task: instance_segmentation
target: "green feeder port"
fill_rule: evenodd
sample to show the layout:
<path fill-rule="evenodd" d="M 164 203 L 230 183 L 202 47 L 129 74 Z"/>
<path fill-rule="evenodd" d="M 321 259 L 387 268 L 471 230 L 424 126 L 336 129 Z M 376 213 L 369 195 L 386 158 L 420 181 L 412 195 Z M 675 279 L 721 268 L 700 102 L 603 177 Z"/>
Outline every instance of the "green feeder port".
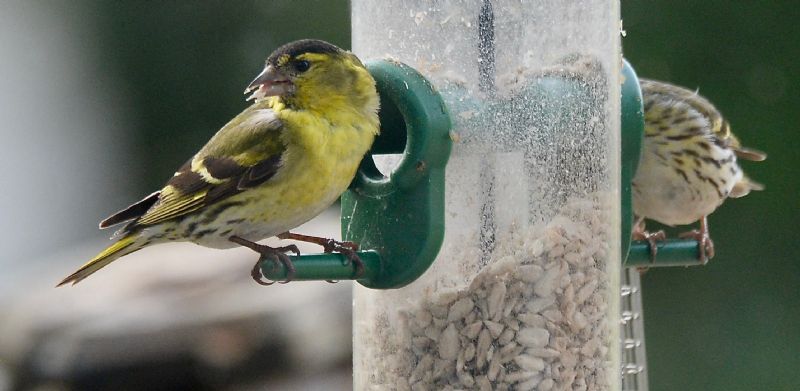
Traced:
<path fill-rule="evenodd" d="M 342 195 L 342 234 L 345 239 L 358 243 L 364 248 L 377 250 L 383 262 L 379 271 L 372 274 L 376 277 L 359 279 L 359 283 L 367 287 L 384 289 L 401 287 L 413 281 L 423 274 L 436 258 L 444 236 L 445 167 L 449 157 L 452 143 L 450 136 L 451 122 L 446 106 L 431 84 L 417 72 L 406 65 L 390 61 L 377 61 L 366 64 L 376 80 L 382 104 L 381 117 L 382 130 L 397 146 L 402 139 L 399 135 L 406 135 L 405 148 L 402 159 L 388 178 L 379 171 L 371 158 L 364 159 L 350 190 Z M 395 153 L 400 152 L 383 143 L 378 143 L 376 153 Z"/>
<path fill-rule="evenodd" d="M 621 254 L 629 254 L 629 249 L 631 245 L 631 237 L 634 220 L 632 205 L 632 180 L 635 175 L 641 153 L 641 148 L 644 131 L 644 118 L 642 94 L 637 75 L 629 63 L 623 59 L 621 95 L 621 157 L 620 168 L 621 172 L 620 181 L 621 187 L 620 191 L 621 207 Z"/>
<path fill-rule="evenodd" d="M 378 60 L 366 64 L 376 81 L 381 101 L 381 132 L 370 153 L 364 160 L 350 188 L 342 197 L 342 238 L 359 244 L 362 250 L 357 253 L 364 263 L 364 273 L 357 281 L 364 286 L 380 289 L 399 288 L 415 280 L 425 272 L 436 257 L 444 235 L 444 171 L 451 149 L 451 121 L 446 105 L 439 94 L 423 76 L 409 66 L 394 61 Z M 633 221 L 631 184 L 639 159 L 644 131 L 644 117 L 641 92 L 637 76 L 626 60 L 621 71 L 623 75 L 621 117 L 621 254 L 627 254 L 622 264 L 627 267 L 689 266 L 706 264 L 707 259 L 701 259 L 698 242 L 692 239 L 673 239 L 657 243 L 657 258 L 651 259 L 649 242 L 630 240 Z M 291 257 L 296 269 L 294 280 L 355 280 L 355 268 L 340 254 L 305 254 Z M 545 99 L 553 94 L 575 94 L 577 85 L 568 80 L 551 77 L 525 91 L 529 98 Z M 401 154 L 402 158 L 396 169 L 386 178 L 376 167 L 370 155 Z M 273 281 L 286 278 L 286 268 L 271 262 L 262 262 L 263 275 Z M 480 102 L 470 102 L 457 99 L 452 101 L 480 110 Z M 459 95 L 456 90 L 445 93 Z M 519 104 L 512 99 L 507 104 Z"/>

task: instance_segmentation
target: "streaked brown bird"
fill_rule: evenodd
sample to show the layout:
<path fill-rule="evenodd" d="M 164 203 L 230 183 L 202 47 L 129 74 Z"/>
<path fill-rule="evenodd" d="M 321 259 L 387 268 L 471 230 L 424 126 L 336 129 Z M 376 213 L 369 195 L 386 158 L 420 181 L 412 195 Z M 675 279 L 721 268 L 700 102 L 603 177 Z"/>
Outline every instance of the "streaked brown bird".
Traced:
<path fill-rule="evenodd" d="M 645 230 L 644 219 L 650 219 L 669 226 L 690 224 L 700 221 L 699 229 L 684 233 L 681 237 L 694 237 L 699 241 L 701 261 L 714 257 L 714 245 L 709 235 L 707 216 L 713 212 L 728 198 L 740 198 L 755 190 L 763 190 L 764 186 L 749 179 L 738 165 L 737 159 L 760 161 L 766 159 L 766 153 L 743 147 L 731 130 L 730 125 L 712 103 L 695 91 L 658 81 L 640 79 L 644 104 L 645 130 L 641 159 L 632 184 L 633 192 L 633 210 L 637 217 L 634 229 L 634 240 L 649 240 L 653 259 L 656 254 L 655 241 L 665 239 L 664 231 L 650 233 Z"/>

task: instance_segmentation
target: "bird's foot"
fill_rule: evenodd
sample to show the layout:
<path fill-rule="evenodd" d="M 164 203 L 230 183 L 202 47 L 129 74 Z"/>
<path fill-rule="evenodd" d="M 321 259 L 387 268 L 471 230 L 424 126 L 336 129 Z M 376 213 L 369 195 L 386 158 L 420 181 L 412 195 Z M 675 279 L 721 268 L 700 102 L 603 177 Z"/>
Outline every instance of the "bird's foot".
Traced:
<path fill-rule="evenodd" d="M 356 271 L 353 279 L 359 279 L 364 273 L 364 266 L 363 262 L 357 254 L 359 246 L 355 243 L 347 241 L 338 241 L 331 239 L 329 239 L 327 244 L 323 248 L 326 253 L 338 252 L 346 257 L 345 265 L 353 264 Z"/>
<path fill-rule="evenodd" d="M 325 253 L 329 253 L 338 252 L 345 256 L 346 260 L 345 265 L 353 264 L 356 270 L 354 279 L 360 278 L 364 272 L 364 266 L 363 262 L 357 254 L 359 249 L 359 245 L 353 242 L 347 241 L 339 241 L 332 239 L 299 234 L 289 232 L 285 232 L 276 236 L 281 239 L 289 239 L 313 243 L 322 246 Z M 328 280 L 328 282 L 334 283 L 335 281 Z"/>
<path fill-rule="evenodd" d="M 650 256 L 651 263 L 655 263 L 656 258 L 657 254 L 657 242 L 666 240 L 666 236 L 665 231 L 661 230 L 654 232 L 649 232 L 645 230 L 635 228 L 632 234 L 632 238 L 635 240 L 645 241 L 649 242 Z"/>
<path fill-rule="evenodd" d="M 707 219 L 706 215 L 700 219 L 700 229 L 687 232 L 680 235 L 681 238 L 693 238 L 698 241 L 699 253 L 698 258 L 701 262 L 705 263 L 709 260 L 714 257 L 715 253 L 714 244 L 710 237 L 709 232 Z"/>
<path fill-rule="evenodd" d="M 708 232 L 701 229 L 702 230 L 693 230 L 680 234 L 679 237 L 684 238 L 692 238 L 698 241 L 699 253 L 698 259 L 701 261 L 706 262 L 714 257 L 715 253 L 714 243 L 710 237 Z"/>
<path fill-rule="evenodd" d="M 261 256 L 251 270 L 251 276 L 258 284 L 267 286 L 272 285 L 274 281 L 265 280 L 261 268 L 262 261 L 269 260 L 273 262 L 274 267 L 278 267 L 283 264 L 287 271 L 285 280 L 279 282 L 284 284 L 291 281 L 294 277 L 296 270 L 290 258 L 286 253 L 292 252 L 299 256 L 300 252 L 296 245 L 291 245 L 275 248 L 253 242 L 236 236 L 231 236 L 230 241 L 251 249 L 259 253 Z"/>

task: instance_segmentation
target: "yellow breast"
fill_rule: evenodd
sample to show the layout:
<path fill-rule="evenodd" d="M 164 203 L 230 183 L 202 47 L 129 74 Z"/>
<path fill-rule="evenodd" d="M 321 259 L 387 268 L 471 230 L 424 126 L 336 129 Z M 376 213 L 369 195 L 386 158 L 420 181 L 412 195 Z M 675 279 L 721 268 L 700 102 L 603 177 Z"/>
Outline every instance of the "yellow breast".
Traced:
<path fill-rule="evenodd" d="M 259 234 L 270 236 L 293 228 L 313 218 L 337 200 L 351 182 L 362 159 L 371 146 L 378 129 L 377 118 L 366 118 L 354 112 L 325 117 L 302 111 L 281 110 L 279 114 L 284 124 L 281 137 L 287 148 L 282 158 L 282 166 L 277 175 L 261 187 L 241 194 L 255 207 L 248 219 L 255 225 L 260 225 Z"/>

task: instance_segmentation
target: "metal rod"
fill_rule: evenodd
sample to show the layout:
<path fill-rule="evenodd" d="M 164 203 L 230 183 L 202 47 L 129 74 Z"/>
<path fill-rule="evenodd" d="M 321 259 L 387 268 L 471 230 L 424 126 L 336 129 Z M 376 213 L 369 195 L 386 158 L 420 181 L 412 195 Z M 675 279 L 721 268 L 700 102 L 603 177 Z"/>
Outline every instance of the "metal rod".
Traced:
<path fill-rule="evenodd" d="M 688 266 L 703 265 L 707 263 L 709 259 L 701 259 L 700 256 L 698 241 L 691 239 L 668 239 L 668 240 L 656 242 L 657 247 L 657 251 L 655 259 L 651 259 L 650 245 L 647 241 L 632 241 L 628 257 L 625 263 L 625 267 L 654 267 L 677 266 Z"/>
<path fill-rule="evenodd" d="M 300 257 L 290 256 L 296 270 L 293 281 L 324 280 L 353 280 L 356 272 L 354 264 L 348 262 L 344 255 L 337 253 L 323 253 L 321 254 L 304 254 Z M 364 264 L 364 273 L 361 278 L 375 279 L 381 270 L 381 263 L 379 254 L 374 251 L 359 251 L 357 254 Z M 273 281 L 281 281 L 285 279 L 287 274 L 286 268 L 283 264 L 261 259 L 261 269 L 264 276 Z"/>

